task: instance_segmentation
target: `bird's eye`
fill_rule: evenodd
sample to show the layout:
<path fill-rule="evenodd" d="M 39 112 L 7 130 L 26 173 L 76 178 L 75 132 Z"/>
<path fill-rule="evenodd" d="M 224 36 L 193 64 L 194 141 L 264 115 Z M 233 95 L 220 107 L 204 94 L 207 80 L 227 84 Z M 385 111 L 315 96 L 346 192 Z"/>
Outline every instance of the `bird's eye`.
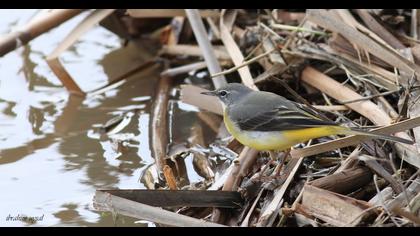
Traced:
<path fill-rule="evenodd" d="M 219 92 L 219 94 L 221 97 L 225 97 L 227 95 L 227 91 L 223 90 Z"/>

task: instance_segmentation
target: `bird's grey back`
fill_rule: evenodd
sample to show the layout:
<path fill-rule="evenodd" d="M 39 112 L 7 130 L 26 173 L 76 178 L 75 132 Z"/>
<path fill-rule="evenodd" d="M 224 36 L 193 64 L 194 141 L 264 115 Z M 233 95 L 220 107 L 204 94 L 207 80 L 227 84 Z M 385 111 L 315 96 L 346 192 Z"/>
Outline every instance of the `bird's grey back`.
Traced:
<path fill-rule="evenodd" d="M 262 91 L 252 91 L 234 103 L 236 104 L 228 107 L 228 112 L 230 116 L 233 120 L 242 119 L 246 119 L 251 117 L 255 117 L 258 114 L 262 113 L 284 106 L 288 109 L 297 111 L 298 109 L 294 103 L 280 96 L 273 93 Z"/>

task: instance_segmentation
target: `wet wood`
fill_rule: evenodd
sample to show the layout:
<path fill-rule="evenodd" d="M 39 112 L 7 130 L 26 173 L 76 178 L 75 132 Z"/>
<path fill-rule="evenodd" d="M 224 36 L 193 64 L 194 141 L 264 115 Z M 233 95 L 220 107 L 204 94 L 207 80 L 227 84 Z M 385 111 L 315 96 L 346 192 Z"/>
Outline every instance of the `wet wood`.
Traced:
<path fill-rule="evenodd" d="M 352 192 L 364 186 L 369 183 L 372 179 L 372 173 L 369 168 L 363 167 L 358 167 L 347 170 L 344 170 L 338 173 L 335 173 L 312 181 L 307 184 L 313 186 L 333 192 L 343 194 L 347 194 Z"/>
<path fill-rule="evenodd" d="M 170 211 L 140 203 L 120 197 L 101 191 L 96 191 L 93 205 L 96 210 L 101 211 L 108 211 L 127 216 L 133 217 L 139 219 L 151 221 L 157 223 L 171 226 L 184 227 L 223 227 L 224 225 L 217 224 L 194 218 L 175 213 Z"/>
<path fill-rule="evenodd" d="M 167 119 L 167 114 L 169 95 L 172 79 L 167 76 L 161 76 L 156 91 L 153 106 L 151 112 L 151 122 L 150 126 L 151 138 L 151 150 L 160 176 L 162 177 L 163 172 L 163 168 L 167 162 L 165 160 L 167 152 L 168 136 L 167 130 L 168 126 Z"/>
<path fill-rule="evenodd" d="M 96 191 L 106 192 L 116 196 L 128 199 L 136 202 L 158 207 L 181 207 L 185 206 L 192 207 L 211 207 L 234 208 L 239 208 L 243 203 L 240 193 L 233 191 L 220 191 L 198 190 L 152 190 L 130 189 L 100 189 Z"/>

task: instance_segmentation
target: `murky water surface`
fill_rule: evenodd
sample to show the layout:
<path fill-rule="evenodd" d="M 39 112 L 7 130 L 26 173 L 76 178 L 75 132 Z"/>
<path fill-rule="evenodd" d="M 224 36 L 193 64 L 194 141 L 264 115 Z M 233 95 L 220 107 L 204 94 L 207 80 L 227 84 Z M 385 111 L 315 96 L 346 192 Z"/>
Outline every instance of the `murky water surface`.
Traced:
<path fill-rule="evenodd" d="M 137 74 L 103 93 L 83 98 L 70 96 L 47 65 L 45 59 L 65 37 L 90 12 L 85 12 L 51 31 L 35 39 L 28 45 L 8 54 L 0 59 L 0 226 L 63 226 L 67 225 L 84 226 L 146 226 L 143 222 L 135 223 L 134 219 L 119 216 L 115 221 L 111 214 L 105 214 L 92 210 L 92 198 L 96 188 L 145 188 L 138 180 L 141 172 L 153 161 L 149 146 L 149 112 L 159 70 L 151 68 Z M 120 38 L 104 28 L 97 26 L 89 31 L 72 47 L 60 57 L 65 67 L 83 90 L 88 91 L 105 85 L 107 81 L 118 76 L 131 64 L 138 65 L 147 60 L 151 53 L 130 50 L 131 44 L 124 49 Z M 4 34 L 28 21 L 38 10 L 0 10 L 0 34 Z M 101 138 L 97 131 L 100 125 L 119 115 L 125 116 L 124 123 L 115 134 L 107 138 Z M 14 221 L 9 218 L 20 215 L 43 217 L 36 223 Z M 123 139 L 124 151 L 119 150 L 116 144 Z"/>

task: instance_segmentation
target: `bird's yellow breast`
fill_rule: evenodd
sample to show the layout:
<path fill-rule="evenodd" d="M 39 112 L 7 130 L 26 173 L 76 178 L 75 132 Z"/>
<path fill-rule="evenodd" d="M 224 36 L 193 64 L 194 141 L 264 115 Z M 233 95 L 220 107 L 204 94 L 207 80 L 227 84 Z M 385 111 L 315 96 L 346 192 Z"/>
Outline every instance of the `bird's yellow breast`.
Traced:
<path fill-rule="evenodd" d="M 333 126 L 329 126 L 312 128 L 306 128 L 294 130 L 280 131 L 249 131 L 241 130 L 228 116 L 226 112 L 224 112 L 224 122 L 229 133 L 241 143 L 257 150 L 263 151 L 274 150 L 281 151 L 289 148 L 299 143 L 301 143 L 311 139 L 331 135 L 337 133 L 337 128 Z"/>

